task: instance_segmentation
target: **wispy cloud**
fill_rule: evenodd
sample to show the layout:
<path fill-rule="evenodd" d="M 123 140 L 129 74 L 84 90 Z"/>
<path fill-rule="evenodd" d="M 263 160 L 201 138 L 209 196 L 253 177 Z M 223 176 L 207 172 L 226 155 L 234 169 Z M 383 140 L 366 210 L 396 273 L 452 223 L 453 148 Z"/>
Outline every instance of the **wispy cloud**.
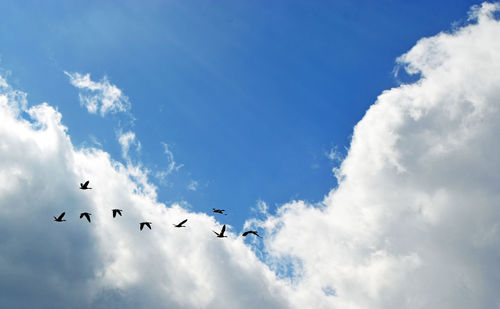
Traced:
<path fill-rule="evenodd" d="M 188 184 L 187 189 L 191 191 L 196 191 L 198 188 L 198 181 L 194 180 L 190 180 L 192 181 Z"/>
<path fill-rule="evenodd" d="M 257 212 L 255 213 L 266 215 L 268 214 L 268 210 L 269 208 L 266 202 L 262 200 L 258 200 L 255 206 L 256 207 L 252 207 L 252 211 Z"/>
<path fill-rule="evenodd" d="M 164 142 L 161 143 L 161 144 L 163 148 L 163 151 L 167 158 L 167 168 L 163 170 L 156 172 L 156 177 L 160 179 L 160 180 L 164 179 L 170 174 L 175 171 L 177 171 L 182 168 L 185 164 L 178 164 L 175 160 L 173 152 L 170 149 L 170 145 Z"/>
<path fill-rule="evenodd" d="M 89 135 L 90 140 L 92 144 L 100 148 L 102 148 L 103 145 L 102 144 L 94 135 Z"/>
<path fill-rule="evenodd" d="M 136 140 L 136 136 L 134 132 L 130 131 L 123 133 L 119 133 L 119 135 L 118 140 L 121 146 L 122 150 L 122 156 L 123 158 L 128 160 L 130 159 L 129 154 L 129 150 L 131 145 L 135 145 L 136 147 L 136 151 L 140 151 L 141 147 L 141 143 L 140 142 Z"/>
<path fill-rule="evenodd" d="M 329 151 L 325 153 L 325 155 L 330 161 L 335 162 L 335 163 L 340 162 L 343 160 L 343 156 L 341 152 L 338 151 L 337 147 L 334 147 L 329 150 Z"/>
<path fill-rule="evenodd" d="M 89 113 L 95 113 L 99 112 L 102 117 L 109 113 L 128 112 L 131 106 L 129 100 L 118 87 L 109 82 L 105 75 L 100 81 L 92 81 L 89 73 L 85 74 L 81 74 L 77 72 L 71 73 L 65 71 L 64 73 L 68 76 L 72 85 L 79 89 L 79 95 L 80 103 L 87 108 Z"/>
<path fill-rule="evenodd" d="M 100 81 L 93 81 L 88 73 L 84 74 L 76 72 L 72 73 L 65 71 L 64 72 L 69 78 L 71 84 L 80 90 L 79 95 L 80 103 L 87 108 L 89 113 L 98 113 L 103 117 L 110 113 L 124 113 L 134 121 L 134 117 L 130 112 L 131 103 L 126 95 L 117 86 L 110 83 L 105 75 Z M 116 129 L 119 143 L 122 151 L 122 156 L 133 169 L 134 166 L 130 159 L 130 150 L 132 145 L 135 145 L 135 149 L 138 153 L 141 148 L 141 143 L 136 136 L 135 132 L 130 130 L 131 122 L 124 126 L 122 122 L 119 122 Z M 162 142 L 163 151 L 167 158 L 167 167 L 151 174 L 158 179 L 161 184 L 165 186 L 172 186 L 172 184 L 166 180 L 167 176 L 183 167 L 183 164 L 178 164 L 175 160 L 174 155 L 169 144 Z M 196 185 L 191 185 L 186 189 L 191 190 L 196 190 Z M 142 165 L 140 159 L 137 164 Z M 2 81 L 0 79 L 0 87 Z"/>

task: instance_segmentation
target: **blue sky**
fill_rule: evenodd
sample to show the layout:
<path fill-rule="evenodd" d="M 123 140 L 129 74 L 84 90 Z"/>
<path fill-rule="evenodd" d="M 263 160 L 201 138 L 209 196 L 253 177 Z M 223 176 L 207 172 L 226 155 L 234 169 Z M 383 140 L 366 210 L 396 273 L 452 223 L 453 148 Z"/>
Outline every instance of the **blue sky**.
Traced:
<path fill-rule="evenodd" d="M 383 89 L 389 89 L 399 84 L 393 73 L 396 58 L 414 45 L 418 39 L 452 28 L 452 22 L 463 23 L 472 1 L 314 1 L 183 1 L 55 1 L 48 5 L 44 1 L 1 2 L 0 37 L 0 65 L 10 84 L 29 93 L 28 101 L 33 105 L 46 101 L 57 107 L 75 145 L 92 145 L 96 139 L 115 160 L 122 160 L 117 135 L 120 129 L 134 131 L 142 147 L 133 159 L 154 172 L 165 170 L 170 162 L 161 143 L 167 143 L 177 165 L 184 165 L 166 177 L 165 182 L 152 178 L 159 188 L 159 199 L 166 202 L 185 201 L 196 211 L 209 211 L 212 207 L 229 209 L 228 223 L 240 228 L 247 218 L 253 216 L 251 209 L 261 199 L 272 209 L 295 198 L 317 203 L 337 183 L 331 171 L 339 162 L 329 160 L 326 155 L 333 148 L 343 155 L 349 144 L 353 128 Z M 132 106 L 130 113 L 135 119 L 130 126 L 130 116 L 121 114 L 101 116 L 88 113 L 79 103 L 77 90 L 70 83 L 63 71 L 90 73 L 92 80 L 99 81 L 105 76 L 129 98 Z M 196 191 L 186 188 L 193 181 L 197 182 Z"/>
<path fill-rule="evenodd" d="M 0 211 L 0 308 L 53 308 L 54 304 L 70 308 L 231 308 L 235 309 L 346 308 L 433 308 L 445 309 L 498 308 L 499 273 L 490 270 L 500 268 L 500 198 L 498 189 L 500 170 L 500 3 L 379 1 L 184 1 L 46 2 L 0 3 Z M 241 236 L 242 228 L 257 229 L 263 237 Z M 229 224 L 225 239 L 214 237 L 223 224 Z M 212 207 L 228 209 L 228 216 L 211 214 Z M 78 183 L 90 179 L 92 190 L 79 190 Z M 152 222 L 152 229 L 139 230 L 139 222 Z M 78 217 L 82 212 L 92 213 L 92 223 Z M 65 222 L 53 222 L 53 218 L 65 211 Z M 113 218 L 111 209 L 123 209 L 123 216 Z M 171 226 L 187 218 L 185 229 Z"/>

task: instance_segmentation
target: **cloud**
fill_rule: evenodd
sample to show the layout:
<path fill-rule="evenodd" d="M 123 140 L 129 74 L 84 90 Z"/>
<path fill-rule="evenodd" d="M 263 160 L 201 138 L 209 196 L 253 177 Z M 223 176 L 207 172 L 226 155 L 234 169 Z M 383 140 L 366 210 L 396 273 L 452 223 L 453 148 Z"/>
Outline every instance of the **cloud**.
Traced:
<path fill-rule="evenodd" d="M 159 179 L 161 184 L 167 185 L 166 178 L 169 175 L 174 171 L 178 171 L 180 169 L 185 165 L 183 164 L 179 164 L 175 161 L 173 153 L 170 149 L 170 147 L 168 143 L 162 142 L 163 149 L 164 153 L 167 157 L 168 162 L 167 163 L 167 167 L 165 170 L 157 171 L 154 175 L 155 177 Z M 189 190 L 189 185 L 188 188 Z"/>
<path fill-rule="evenodd" d="M 258 200 L 255 206 L 251 208 L 252 211 L 258 214 L 263 215 L 268 215 L 269 213 L 268 214 L 269 207 L 266 202 L 262 200 Z"/>
<path fill-rule="evenodd" d="M 98 112 L 103 117 L 108 113 L 128 112 L 131 107 L 128 97 L 124 95 L 122 91 L 117 87 L 109 82 L 105 75 L 99 82 L 91 81 L 90 74 L 70 73 L 65 71 L 64 73 L 69 77 L 71 84 L 80 90 L 79 97 L 81 104 L 86 107 L 88 112 L 94 114 Z"/>
<path fill-rule="evenodd" d="M 335 163 L 340 162 L 343 160 L 343 156 L 341 152 L 339 151 L 338 151 L 337 147 L 334 147 L 329 150 L 329 151 L 325 153 L 325 155 L 330 161 L 335 162 Z"/>
<path fill-rule="evenodd" d="M 121 146 L 122 150 L 122 157 L 127 160 L 129 160 L 129 150 L 131 145 L 136 145 L 136 151 L 140 151 L 141 147 L 141 143 L 140 142 L 136 140 L 136 136 L 134 132 L 130 131 L 123 133 L 119 133 L 119 135 L 118 140 Z"/>
<path fill-rule="evenodd" d="M 187 189 L 191 191 L 196 191 L 198 187 L 198 181 L 194 180 L 190 180 L 192 181 L 188 184 Z"/>
<path fill-rule="evenodd" d="M 180 165 L 175 162 L 173 153 L 172 152 L 169 148 L 170 146 L 166 143 L 162 142 L 161 144 L 162 144 L 164 150 L 164 154 L 167 156 L 168 160 L 168 167 L 166 171 L 167 174 L 169 174 L 173 171 L 176 170 L 176 171 L 183 167 L 185 165 L 181 164 Z"/>
<path fill-rule="evenodd" d="M 294 294 L 290 297 L 296 307 L 321 308 L 497 308 L 500 304 L 498 293 L 500 278 L 495 270 L 500 268 L 500 198 L 498 192 L 500 169 L 500 146 L 498 139 L 500 123 L 500 23 L 492 15 L 500 5 L 486 3 L 471 10 L 472 23 L 454 31 L 419 40 L 410 51 L 398 58 L 398 62 L 411 74 L 418 74 L 422 77 L 415 83 L 384 91 L 355 128 L 349 152 L 336 173 L 340 183 L 318 206 L 296 201 L 283 205 L 274 215 L 257 222 L 266 232 L 265 249 L 269 255 L 268 261 L 276 270 L 294 274 Z"/>
<path fill-rule="evenodd" d="M 147 172 L 131 164 L 124 165 L 111 159 L 108 153 L 98 149 L 85 147 L 76 149 L 72 144 L 66 128 L 61 122 L 62 116 L 52 107 L 45 103 L 24 109 L 9 87 L 0 89 L 0 241 L 0 304 L 7 308 L 53 308 L 55 303 L 59 307 L 72 308 L 249 308 L 256 306 L 267 308 L 288 308 L 289 304 L 282 291 L 288 288 L 276 280 L 275 276 L 252 252 L 242 241 L 229 231 L 229 238 L 221 240 L 214 237 L 210 229 L 218 229 L 222 225 L 206 214 L 189 212 L 177 204 L 167 205 L 157 202 L 156 187 L 149 182 Z M 146 220 L 153 221 L 152 230 L 139 231 L 138 223 Z M 188 227 L 181 230 L 173 228 L 172 224 L 189 217 Z M 94 190 L 84 191 L 78 189 L 78 183 L 88 179 Z M 83 210 L 92 213 L 92 224 L 78 218 Z M 52 217 L 65 211 L 67 222 L 59 223 L 53 222 Z M 112 208 L 123 208 L 123 217 L 111 218 Z M 129 135 L 121 140 L 130 141 L 134 139 Z M 29 115 L 29 119 L 22 118 L 25 112 Z"/>
<path fill-rule="evenodd" d="M 264 228 L 263 255 L 229 230 L 229 239 L 216 239 L 210 231 L 221 226 L 212 216 L 188 211 L 177 204 L 165 205 L 157 201 L 156 188 L 148 179 L 148 172 L 131 164 L 123 165 L 101 150 L 87 147 L 75 148 L 57 110 L 45 103 L 27 108 L 25 94 L 15 91 L 0 79 L 0 292 L 0 305 L 7 308 L 51 308 L 55 306 L 77 308 L 466 308 L 495 308 L 499 306 L 500 228 L 499 193 L 500 145 L 497 141 L 500 130 L 500 23 L 492 16 L 498 5 L 484 4 L 471 10 L 472 22 L 454 31 L 423 39 L 397 60 L 411 74 L 420 74 L 420 81 L 383 92 L 355 128 L 349 151 L 337 171 L 339 183 L 317 206 L 301 201 L 288 202 L 270 215 L 264 202 L 258 207 L 265 219 L 251 219 L 245 224 Z M 94 221 L 90 224 L 77 218 L 81 211 L 91 211 Z M 94 189 L 86 192 L 78 189 L 78 183 L 89 178 Z M 138 221 L 152 220 L 153 230 L 139 231 Z M 68 222 L 56 223 L 51 218 L 66 210 Z M 188 227 L 179 231 L 172 224 L 189 217 Z M 123 217 L 112 219 L 111 208 L 124 209 Z"/>

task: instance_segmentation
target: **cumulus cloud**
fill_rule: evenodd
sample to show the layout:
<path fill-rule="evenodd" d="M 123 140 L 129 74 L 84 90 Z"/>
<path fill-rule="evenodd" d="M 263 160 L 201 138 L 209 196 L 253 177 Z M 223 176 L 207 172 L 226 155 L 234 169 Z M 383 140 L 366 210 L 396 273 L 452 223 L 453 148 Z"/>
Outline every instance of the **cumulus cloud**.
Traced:
<path fill-rule="evenodd" d="M 317 206 L 294 200 L 270 215 L 265 202 L 260 202 L 257 207 L 264 219 L 251 219 L 244 225 L 264 228 L 263 256 L 229 231 L 229 239 L 215 239 L 210 231 L 221 227 L 214 217 L 188 211 L 179 205 L 165 205 L 157 201 L 156 189 L 148 179 L 148 173 L 135 165 L 116 162 L 104 151 L 92 148 L 75 148 L 58 112 L 47 103 L 27 108 L 24 94 L 14 91 L 0 78 L 0 274 L 0 305 L 7 308 L 31 307 L 50 308 L 54 306 L 77 308 L 467 308 L 496 308 L 500 306 L 500 277 L 496 271 L 500 266 L 500 198 L 498 191 L 500 168 L 500 144 L 496 142 L 500 126 L 500 23 L 493 16 L 499 5 L 485 4 L 472 9 L 470 24 L 454 31 L 423 39 L 397 60 L 411 74 L 421 74 L 420 81 L 383 92 L 355 128 L 349 151 L 337 171 L 339 183 Z M 78 190 L 78 183 L 89 178 L 94 189 L 89 192 Z M 81 211 L 94 213 L 92 225 L 77 218 Z M 153 220 L 153 229 L 139 232 L 138 221 Z M 68 222 L 52 223 L 51 217 L 66 210 Z M 180 231 L 170 225 L 188 217 L 188 227 Z M 112 219 L 111 208 L 124 209 L 124 216 Z"/>
<path fill-rule="evenodd" d="M 75 149 L 61 120 L 62 116 L 52 107 L 45 103 L 25 109 L 7 87 L 0 92 L 0 242 L 0 305 L 6 308 L 51 308 L 55 306 L 69 308 L 247 308 L 255 306 L 271 308 L 287 308 L 288 304 L 283 292 L 287 287 L 276 280 L 275 275 L 232 233 L 224 240 L 215 238 L 210 229 L 219 229 L 221 225 L 213 217 L 198 213 L 189 213 L 178 205 L 165 205 L 157 202 L 156 189 L 149 181 L 147 173 L 132 164 L 124 165 L 111 159 L 108 153 L 94 148 Z M 78 183 L 89 179 L 94 190 L 84 191 L 78 190 Z M 172 224 L 189 217 L 189 226 L 182 230 L 173 228 Z M 138 223 L 146 220 L 153 221 L 152 230 L 139 231 Z M 90 224 L 78 218 L 79 212 L 91 212 L 93 220 Z M 54 223 L 52 217 L 65 211 L 68 222 Z M 123 208 L 123 217 L 111 218 L 112 208 Z M 31 117 L 25 120 L 21 111 L 25 112 Z"/>
<path fill-rule="evenodd" d="M 109 82 L 106 76 L 97 82 L 90 79 L 90 74 L 70 73 L 65 71 L 65 73 L 69 78 L 71 84 L 80 90 L 79 97 L 81 104 L 86 107 L 88 112 L 94 114 L 98 112 L 104 117 L 107 113 L 128 112 L 131 105 L 127 96 L 126 97 L 119 88 Z"/>
<path fill-rule="evenodd" d="M 298 307 L 321 308 L 496 308 L 500 306 L 500 277 L 496 269 L 500 268 L 500 215 L 498 187 L 500 171 L 500 145 L 497 141 L 500 129 L 500 23 L 492 15 L 499 10 L 499 5 L 487 3 L 473 8 L 471 15 L 472 23 L 454 31 L 422 39 L 408 52 L 397 60 L 411 74 L 420 74 L 420 81 L 383 92 L 355 128 L 349 152 L 337 172 L 339 184 L 318 206 L 299 201 L 292 202 L 281 207 L 275 215 L 256 223 L 266 230 L 265 250 L 269 253 L 269 263 L 275 263 L 275 269 L 286 266 L 286 271 L 295 273 L 293 301 Z"/>

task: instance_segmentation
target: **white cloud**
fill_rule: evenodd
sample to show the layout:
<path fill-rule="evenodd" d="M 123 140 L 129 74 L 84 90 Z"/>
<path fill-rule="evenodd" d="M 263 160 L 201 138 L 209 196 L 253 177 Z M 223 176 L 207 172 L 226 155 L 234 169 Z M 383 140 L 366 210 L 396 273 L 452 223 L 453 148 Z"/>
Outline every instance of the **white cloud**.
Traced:
<path fill-rule="evenodd" d="M 1 76 L 0 77 L 0 88 L 8 88 L 9 86 L 5 78 Z"/>
<path fill-rule="evenodd" d="M 262 200 L 258 200 L 255 206 L 251 208 L 252 211 L 260 215 L 268 215 L 268 210 L 269 208 L 266 202 Z"/>
<path fill-rule="evenodd" d="M 93 148 L 75 149 L 57 111 L 46 103 L 26 109 L 33 121 L 23 119 L 19 102 L 11 99 L 16 97 L 2 91 L 0 95 L 0 233 L 0 304 L 6 308 L 51 308 L 55 307 L 75 308 L 249 308 L 256 306 L 271 308 L 286 308 L 290 306 L 284 296 L 285 285 L 276 281 L 274 274 L 255 257 L 250 249 L 231 233 L 227 239 L 217 239 L 211 231 L 221 226 L 213 217 L 200 213 L 190 213 L 178 205 L 167 206 L 156 201 L 156 188 L 148 180 L 148 172 L 130 164 L 124 165 L 111 159 L 106 152 Z M 139 231 L 138 223 L 145 220 L 153 221 L 152 230 Z M 78 189 L 78 183 L 88 179 L 94 190 L 84 191 Z M 176 229 L 171 226 L 184 218 L 189 218 L 187 229 Z M 92 224 L 79 219 L 78 214 L 84 211 L 92 213 Z M 55 223 L 51 218 L 65 210 L 67 222 Z M 112 208 L 123 208 L 123 217 L 111 218 Z"/>
<path fill-rule="evenodd" d="M 198 181 L 194 180 L 190 180 L 192 181 L 188 184 L 187 189 L 191 191 L 196 191 L 198 187 Z"/>
<path fill-rule="evenodd" d="M 136 151 L 140 151 L 141 147 L 141 143 L 140 142 L 136 140 L 136 136 L 134 132 L 130 131 L 128 131 L 124 133 L 119 133 L 119 135 L 118 140 L 121 146 L 122 152 L 122 157 L 127 160 L 129 160 L 129 150 L 131 145 L 136 145 Z"/>
<path fill-rule="evenodd" d="M 99 82 L 91 81 L 90 74 L 70 73 L 65 71 L 65 74 L 69 77 L 71 84 L 80 90 L 79 97 L 81 104 L 86 107 L 89 113 L 95 113 L 99 112 L 103 118 L 107 113 L 128 112 L 130 109 L 131 105 L 127 96 L 126 97 L 119 88 L 109 82 L 106 76 L 102 78 Z"/>
<path fill-rule="evenodd" d="M 102 144 L 94 135 L 89 135 L 90 140 L 92 144 L 100 148 L 102 148 L 103 145 Z"/>
<path fill-rule="evenodd" d="M 333 147 L 326 153 L 325 154 L 328 159 L 333 162 L 341 162 L 343 159 L 342 153 L 339 152 L 337 148 L 338 147 Z"/>
<path fill-rule="evenodd" d="M 105 151 L 91 148 L 75 149 L 57 111 L 46 103 L 26 109 L 25 95 L 15 92 L 7 85 L 0 88 L 0 302 L 6 308 L 32 307 L 113 308 L 496 308 L 500 306 L 498 269 L 500 265 L 500 218 L 498 186 L 500 171 L 500 145 L 497 140 L 500 129 L 500 23 L 491 17 L 491 11 L 498 7 L 486 4 L 472 12 L 478 22 L 457 30 L 421 40 L 399 60 L 410 73 L 422 73 L 420 82 L 385 91 L 356 126 L 348 153 L 338 170 L 339 184 L 318 206 L 296 201 L 286 204 L 264 220 L 249 220 L 264 229 L 264 259 L 278 275 L 257 259 L 254 250 L 233 234 L 227 239 L 216 239 L 210 231 L 221 227 L 214 217 L 188 211 L 177 205 L 168 206 L 157 202 L 156 189 L 148 180 L 148 172 L 132 164 L 124 165 L 111 159 Z M 77 218 L 80 211 L 93 212 L 93 222 L 89 224 Z M 138 231 L 138 221 L 153 220 L 153 230 Z M 50 217 L 66 210 L 68 222 L 53 223 Z M 94 190 L 78 191 L 78 183 L 89 178 Z M 170 225 L 184 218 L 189 218 L 187 229 L 176 229 Z M 110 208 L 123 208 L 124 216 L 112 219 Z M 26 111 L 32 119 L 23 119 L 21 111 Z M 265 203 L 259 207 L 266 214 Z"/>
<path fill-rule="evenodd" d="M 168 175 L 169 174 L 173 171 L 176 170 L 176 171 L 183 167 L 183 164 L 178 165 L 175 161 L 173 153 L 169 148 L 170 146 L 166 143 L 163 142 L 161 143 L 164 149 L 164 153 L 167 157 L 168 159 L 168 166 L 166 171 Z"/>
<path fill-rule="evenodd" d="M 158 178 L 163 185 L 168 185 L 167 180 L 166 182 L 166 177 L 174 171 L 177 171 L 185 165 L 183 164 L 178 164 L 175 160 L 174 155 L 170 148 L 169 144 L 162 142 L 164 153 L 167 157 L 167 168 L 163 170 L 158 171 L 155 173 L 155 177 Z"/>
<path fill-rule="evenodd" d="M 265 247 L 277 269 L 289 261 L 297 273 L 291 300 L 297 307 L 320 308 L 496 308 L 500 306 L 500 278 L 496 269 L 500 269 L 500 215 L 498 187 L 500 171 L 500 145 L 497 141 L 500 127 L 500 23 L 492 17 L 492 11 L 500 9 L 498 5 L 484 4 L 473 9 L 474 23 L 450 33 L 442 33 L 422 40 L 397 60 L 412 74 L 421 74 L 421 79 L 416 84 L 406 85 L 383 92 L 355 128 L 349 152 L 338 170 L 339 186 L 328 195 L 320 205 L 311 205 L 298 201 L 287 204 L 259 224 L 266 230 Z"/>

